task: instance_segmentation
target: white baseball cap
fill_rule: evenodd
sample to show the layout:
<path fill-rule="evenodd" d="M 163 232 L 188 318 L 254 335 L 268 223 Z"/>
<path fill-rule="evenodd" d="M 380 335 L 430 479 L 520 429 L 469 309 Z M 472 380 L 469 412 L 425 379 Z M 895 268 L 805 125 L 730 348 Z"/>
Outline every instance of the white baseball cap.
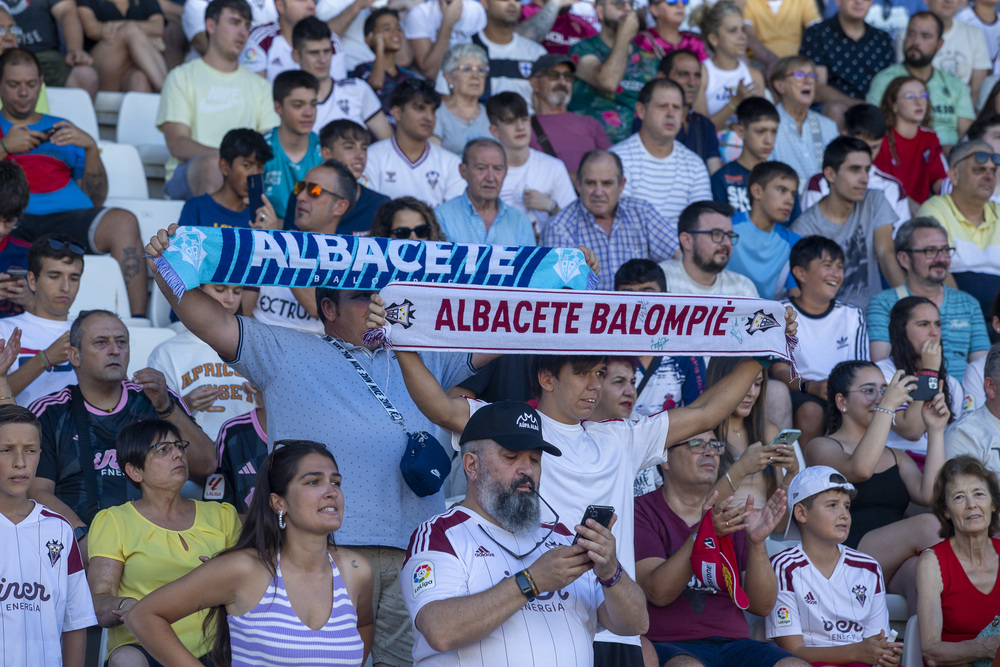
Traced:
<path fill-rule="evenodd" d="M 853 498 L 856 494 L 856 489 L 844 476 L 832 467 L 823 465 L 809 466 L 798 473 L 793 479 L 789 487 L 787 495 L 787 508 L 789 517 L 783 540 L 801 540 L 801 535 L 792 517 L 793 508 L 798 503 L 810 497 L 831 489 L 841 489 L 845 491 Z"/>

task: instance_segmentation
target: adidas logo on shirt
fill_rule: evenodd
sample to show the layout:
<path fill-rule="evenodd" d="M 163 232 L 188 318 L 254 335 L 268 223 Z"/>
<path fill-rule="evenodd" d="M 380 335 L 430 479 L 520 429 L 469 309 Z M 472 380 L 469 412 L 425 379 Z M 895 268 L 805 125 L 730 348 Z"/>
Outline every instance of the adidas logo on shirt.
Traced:
<path fill-rule="evenodd" d="M 837 339 L 837 349 L 845 349 L 848 345 L 848 337 L 844 336 Z"/>
<path fill-rule="evenodd" d="M 806 594 L 805 599 L 806 604 L 810 604 L 814 605 L 819 604 L 811 591 Z"/>
<path fill-rule="evenodd" d="M 248 462 L 240 469 L 239 474 L 244 475 L 256 475 L 257 472 L 252 462 Z"/>
<path fill-rule="evenodd" d="M 479 546 L 475 553 L 475 557 L 493 557 L 494 555 L 488 550 L 484 546 Z"/>

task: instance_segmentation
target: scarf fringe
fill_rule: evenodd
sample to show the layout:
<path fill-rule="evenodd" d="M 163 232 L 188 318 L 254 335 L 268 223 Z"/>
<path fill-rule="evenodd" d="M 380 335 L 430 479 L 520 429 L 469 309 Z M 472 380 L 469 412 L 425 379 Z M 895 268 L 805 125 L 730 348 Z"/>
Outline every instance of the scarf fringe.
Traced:
<path fill-rule="evenodd" d="M 788 362 L 790 369 L 790 379 L 794 380 L 800 377 L 794 359 L 794 351 L 798 346 L 798 340 L 797 336 L 785 334 L 786 352 L 789 360 Z"/>
<path fill-rule="evenodd" d="M 387 350 L 390 350 L 394 347 L 390 341 L 390 325 L 386 324 L 381 327 L 373 329 L 369 329 L 364 332 L 362 336 L 362 342 L 368 347 L 373 348 L 381 346 Z"/>
<path fill-rule="evenodd" d="M 155 267 L 175 297 L 180 300 L 183 294 L 186 290 L 183 280 L 165 257 L 161 256 L 153 260 Z"/>

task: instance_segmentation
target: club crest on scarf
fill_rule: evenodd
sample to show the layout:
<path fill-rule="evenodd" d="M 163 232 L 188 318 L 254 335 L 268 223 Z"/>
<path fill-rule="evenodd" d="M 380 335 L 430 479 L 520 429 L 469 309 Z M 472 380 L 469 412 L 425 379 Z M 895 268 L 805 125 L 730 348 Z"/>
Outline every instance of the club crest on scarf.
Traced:
<path fill-rule="evenodd" d="M 749 335 L 753 335 L 758 332 L 763 332 L 775 327 L 779 327 L 780 325 L 772 314 L 763 312 L 763 309 L 756 311 L 752 316 L 747 318 L 747 322 L 746 331 Z"/>
<path fill-rule="evenodd" d="M 412 315 L 415 310 L 410 300 L 406 300 L 401 304 L 393 303 L 386 308 L 386 320 L 394 324 L 399 324 L 405 328 L 409 328 L 413 324 Z"/>

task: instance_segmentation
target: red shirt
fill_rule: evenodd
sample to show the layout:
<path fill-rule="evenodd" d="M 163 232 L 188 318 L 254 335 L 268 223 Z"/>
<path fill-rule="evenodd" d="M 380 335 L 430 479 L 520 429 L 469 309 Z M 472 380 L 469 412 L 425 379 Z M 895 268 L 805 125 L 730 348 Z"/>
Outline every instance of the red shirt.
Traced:
<path fill-rule="evenodd" d="M 557 16 L 553 26 L 540 43 L 548 53 L 564 55 L 568 53 L 571 47 L 581 40 L 590 38 L 599 32 L 586 18 L 562 10 Z M 542 8 L 534 3 L 522 5 L 520 22 L 530 18 Z"/>
<path fill-rule="evenodd" d="M 943 588 L 941 595 L 942 623 L 941 640 L 947 642 L 956 642 L 974 639 L 993 619 L 1000 609 L 1000 571 L 992 589 L 988 594 L 984 594 L 972 584 L 951 546 L 950 540 L 946 539 L 932 547 L 937 557 L 942 578 Z M 1000 540 L 990 538 L 994 547 L 1000 554 Z"/>
<path fill-rule="evenodd" d="M 937 134 L 928 128 L 919 127 L 916 135 L 912 139 L 908 139 L 899 134 L 892 128 L 883 140 L 881 148 L 874 164 L 883 171 L 897 178 L 903 183 L 905 194 L 922 205 L 931 195 L 931 184 L 946 177 L 946 169 L 943 159 L 941 146 Z"/>

